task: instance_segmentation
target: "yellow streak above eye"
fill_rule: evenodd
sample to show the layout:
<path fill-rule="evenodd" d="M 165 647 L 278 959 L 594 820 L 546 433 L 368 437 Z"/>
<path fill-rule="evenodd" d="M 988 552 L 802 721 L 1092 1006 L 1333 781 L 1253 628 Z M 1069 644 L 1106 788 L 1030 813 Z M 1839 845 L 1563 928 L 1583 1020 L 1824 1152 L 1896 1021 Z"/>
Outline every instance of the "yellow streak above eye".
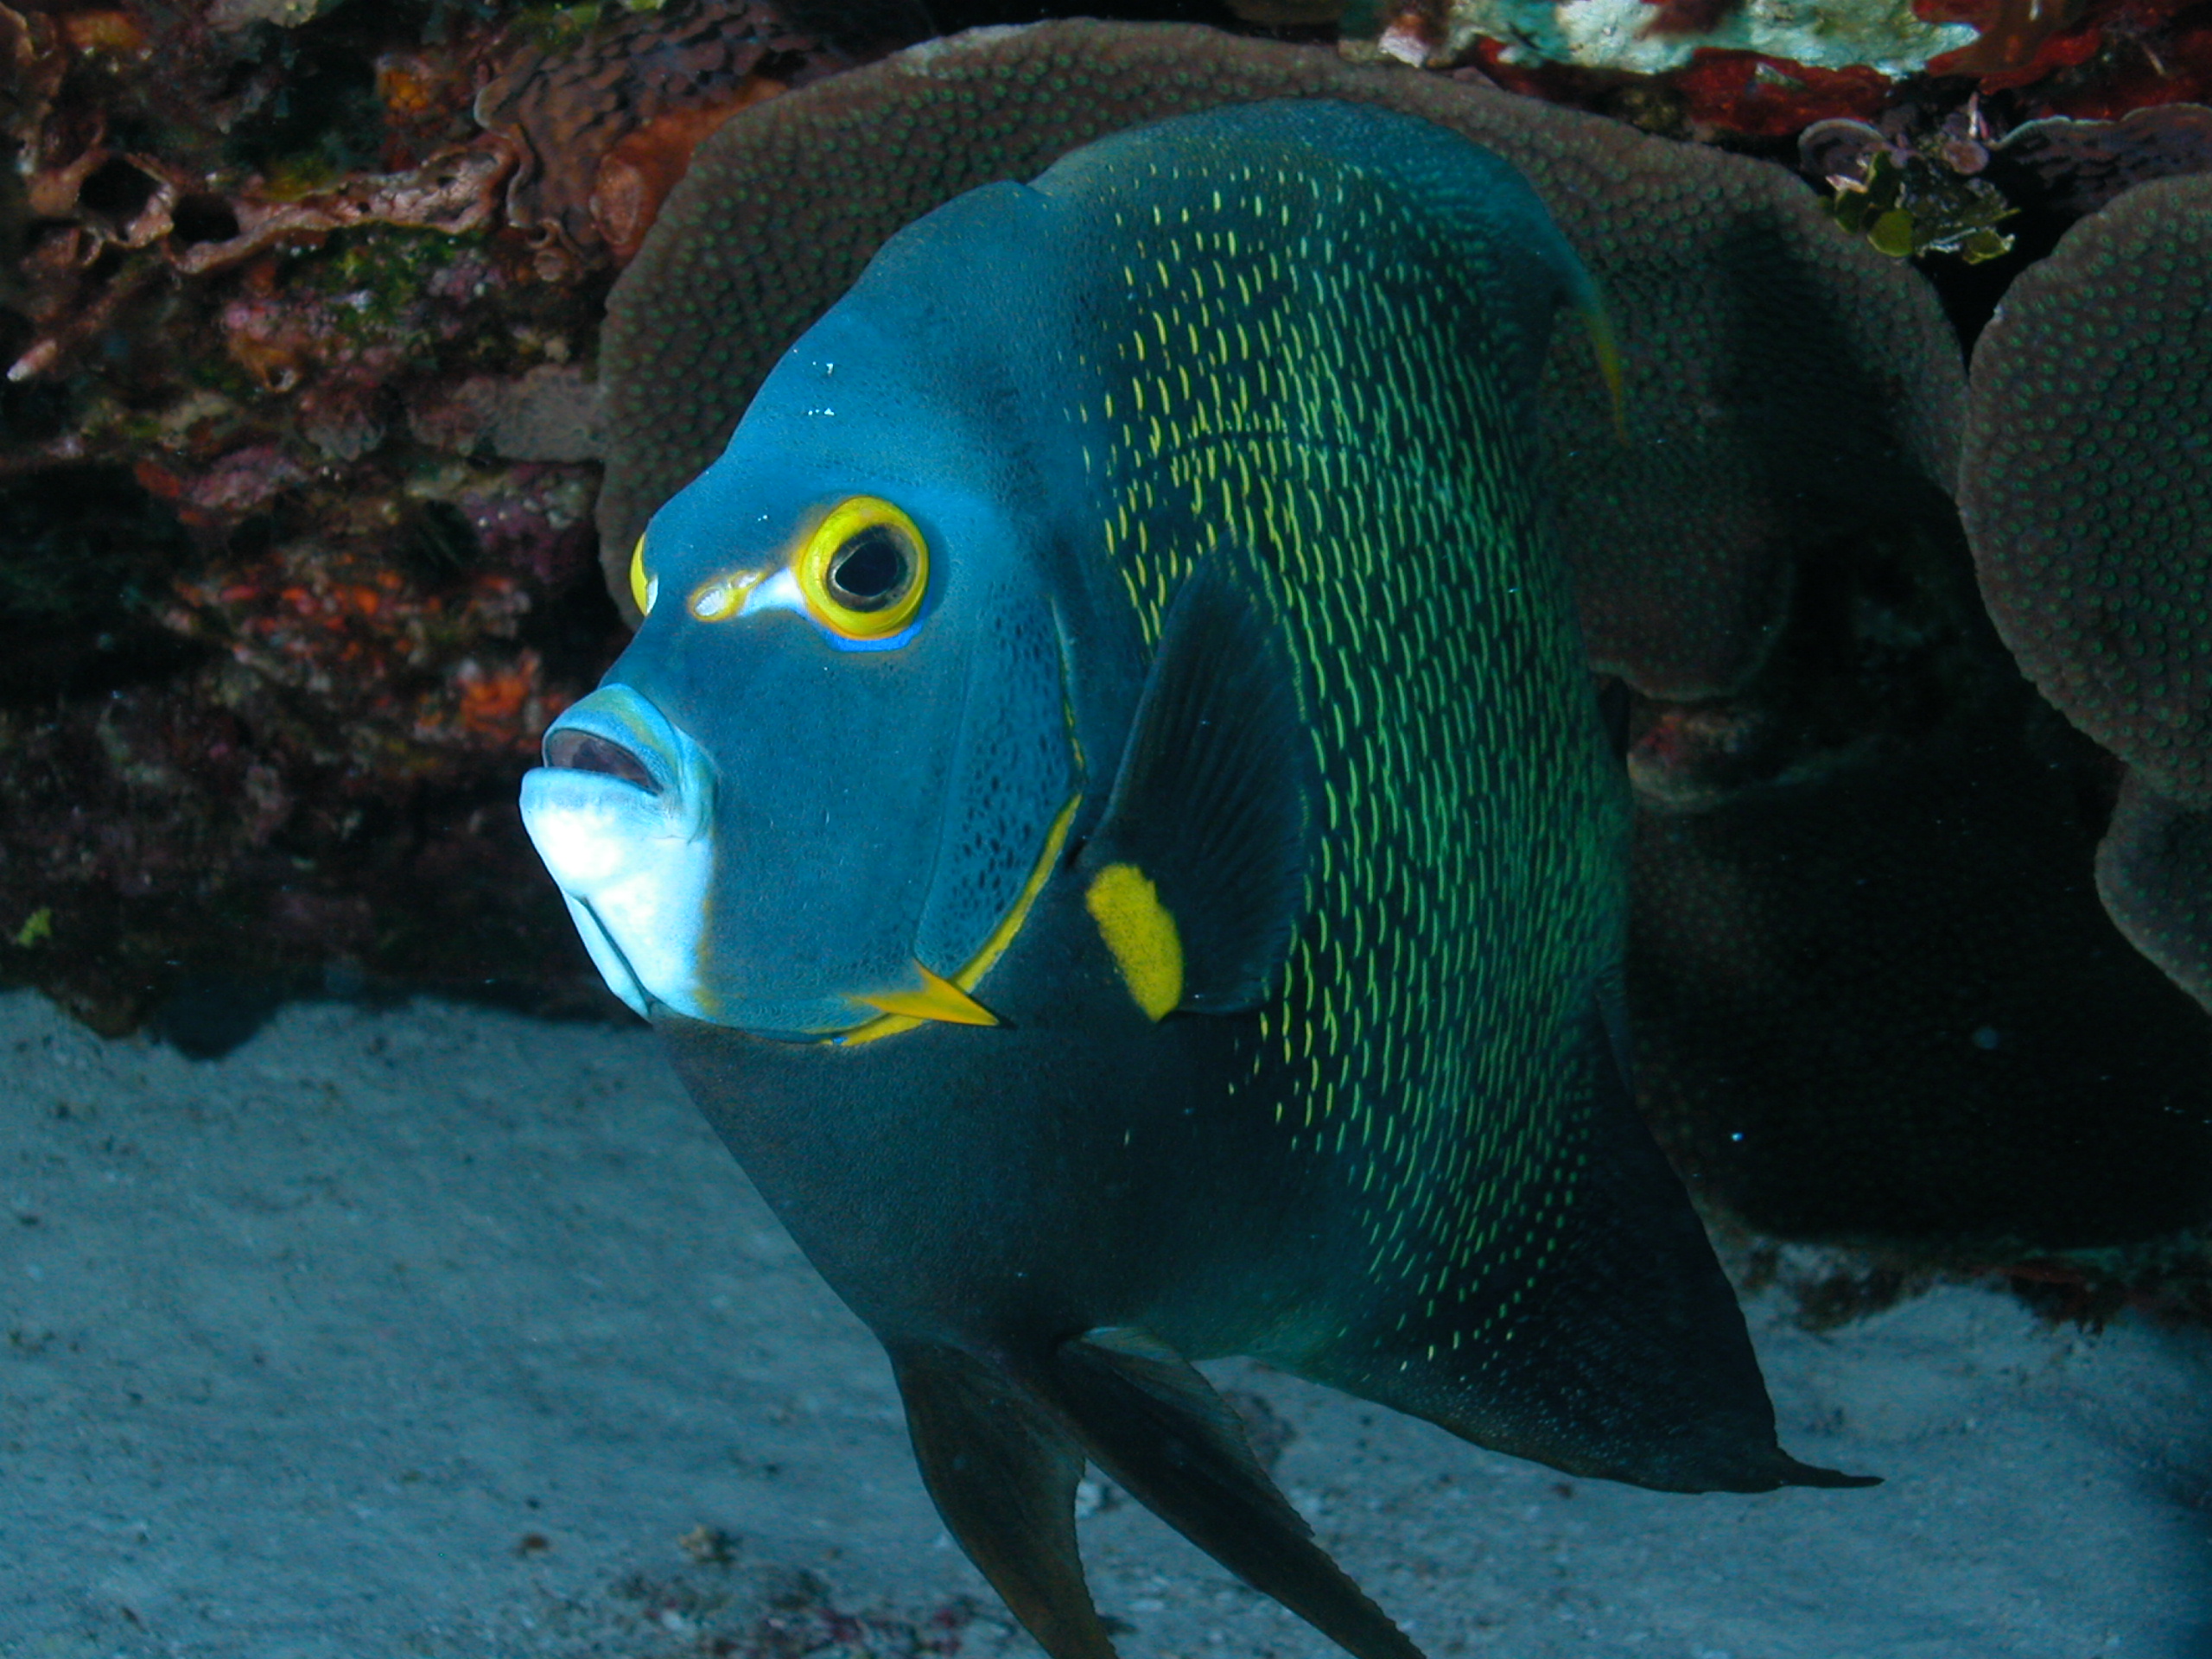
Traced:
<path fill-rule="evenodd" d="M 973 1000 L 962 988 L 938 975 L 917 960 L 913 965 L 924 982 L 919 990 L 887 992 L 855 999 L 889 1014 L 969 1026 L 996 1026 L 996 1017 Z"/>
<path fill-rule="evenodd" d="M 753 569 L 711 578 L 696 588 L 688 601 L 688 610 L 694 618 L 703 622 L 718 622 L 739 613 L 753 589 L 763 580 L 765 572 Z"/>
<path fill-rule="evenodd" d="M 1094 878 L 1085 893 L 1085 906 L 1097 925 L 1130 995 L 1150 1020 L 1160 1020 L 1181 1001 L 1184 979 L 1183 951 L 1175 920 L 1160 899 L 1154 884 L 1135 865 L 1122 862 L 1108 865 Z"/>

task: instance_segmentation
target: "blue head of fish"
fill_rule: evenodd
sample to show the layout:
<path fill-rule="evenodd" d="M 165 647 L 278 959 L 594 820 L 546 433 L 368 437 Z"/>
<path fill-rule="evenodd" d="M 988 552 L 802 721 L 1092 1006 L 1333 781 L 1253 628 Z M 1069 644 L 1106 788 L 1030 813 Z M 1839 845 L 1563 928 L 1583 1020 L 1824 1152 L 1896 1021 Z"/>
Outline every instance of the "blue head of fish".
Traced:
<path fill-rule="evenodd" d="M 1007 436 L 1035 429 L 1032 378 L 1008 370 L 1007 339 L 1033 336 L 1022 309 L 1046 302 L 1021 255 L 1026 192 L 1007 185 L 965 199 L 885 251 L 855 290 L 803 338 L 765 384 L 720 460 L 657 513 L 638 546 L 631 574 L 644 625 L 599 688 L 557 720 L 522 794 L 525 823 L 607 982 L 630 1006 L 788 1039 L 846 1037 L 897 1017 L 990 1019 L 966 994 L 1006 943 L 1064 834 L 1078 783 L 1058 629 L 1040 548 L 1052 543 L 1056 463 Z M 958 294 L 927 245 L 947 235 L 1000 257 L 957 261 Z"/>

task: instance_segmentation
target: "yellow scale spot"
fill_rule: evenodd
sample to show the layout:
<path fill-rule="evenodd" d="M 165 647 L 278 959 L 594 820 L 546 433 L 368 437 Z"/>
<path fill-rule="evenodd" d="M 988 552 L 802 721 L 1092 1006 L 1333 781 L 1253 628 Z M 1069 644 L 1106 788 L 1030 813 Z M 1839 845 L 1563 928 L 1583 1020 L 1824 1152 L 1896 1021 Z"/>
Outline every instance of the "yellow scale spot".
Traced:
<path fill-rule="evenodd" d="M 1150 1020 L 1159 1020 L 1181 1001 L 1184 979 L 1183 952 L 1175 921 L 1160 900 L 1154 883 L 1134 865 L 1119 861 L 1101 870 L 1086 890 L 1085 906 L 1095 920 L 1132 997 Z"/>

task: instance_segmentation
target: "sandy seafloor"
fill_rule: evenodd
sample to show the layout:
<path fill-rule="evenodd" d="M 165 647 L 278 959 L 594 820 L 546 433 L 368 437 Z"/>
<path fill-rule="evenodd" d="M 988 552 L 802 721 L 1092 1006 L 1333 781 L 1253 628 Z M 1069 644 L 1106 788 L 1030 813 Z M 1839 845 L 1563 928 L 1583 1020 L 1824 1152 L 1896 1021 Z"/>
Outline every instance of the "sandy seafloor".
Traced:
<path fill-rule="evenodd" d="M 688 1103 L 648 1034 L 446 1007 L 293 1006 L 227 1058 L 198 1064 L 148 1039 L 101 1042 L 27 994 L 0 1000 L 0 1653 L 17 1656 L 604 1656 L 1033 1653 L 945 1536 L 914 1475 L 887 1370 L 873 1341 L 815 1277 Z M 2046 1327 L 2001 1294 L 1951 1286 L 1824 1336 L 1799 1330 L 1778 1292 L 1749 1305 L 1788 1445 L 1806 1459 L 1887 1477 L 1876 1491 L 1681 1497 L 1578 1480 L 1460 1444 L 1433 1428 L 1244 1364 L 1211 1367 L 1222 1384 L 1262 1398 L 1292 1434 L 1276 1475 L 1332 1548 L 1433 1655 L 1622 1655 L 1688 1659 L 1971 1659 L 2212 1655 L 2212 1347 L 2202 1335 L 2123 1323 L 2098 1336 Z M 1084 1534 L 1094 1584 L 1130 1656 L 1330 1656 L 1331 1645 L 1103 1488 Z"/>

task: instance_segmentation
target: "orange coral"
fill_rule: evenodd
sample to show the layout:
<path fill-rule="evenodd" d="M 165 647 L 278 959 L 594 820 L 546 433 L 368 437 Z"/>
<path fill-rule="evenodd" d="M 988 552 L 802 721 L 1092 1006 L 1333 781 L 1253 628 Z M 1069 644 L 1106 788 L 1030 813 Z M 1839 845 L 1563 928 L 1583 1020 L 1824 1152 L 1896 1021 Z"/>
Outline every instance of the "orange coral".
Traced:
<path fill-rule="evenodd" d="M 728 101 L 667 111 L 619 140 L 601 162 L 588 202 L 590 219 L 619 264 L 626 264 L 636 254 L 670 190 L 683 175 L 697 145 L 736 112 L 785 90 L 782 83 L 755 76 L 744 82 Z"/>
<path fill-rule="evenodd" d="M 747 0 L 671 0 L 655 11 L 631 13 L 571 48 L 555 52 L 529 42 L 513 54 L 475 100 L 477 121 L 515 154 L 519 163 L 508 188 L 508 221 L 544 244 L 556 270 L 562 259 L 587 259 L 611 243 L 633 247 L 698 141 L 737 110 L 790 84 L 815 78 L 842 62 L 810 37 L 787 31 L 766 8 Z M 606 174 L 601 166 L 624 141 L 658 126 Z"/>

